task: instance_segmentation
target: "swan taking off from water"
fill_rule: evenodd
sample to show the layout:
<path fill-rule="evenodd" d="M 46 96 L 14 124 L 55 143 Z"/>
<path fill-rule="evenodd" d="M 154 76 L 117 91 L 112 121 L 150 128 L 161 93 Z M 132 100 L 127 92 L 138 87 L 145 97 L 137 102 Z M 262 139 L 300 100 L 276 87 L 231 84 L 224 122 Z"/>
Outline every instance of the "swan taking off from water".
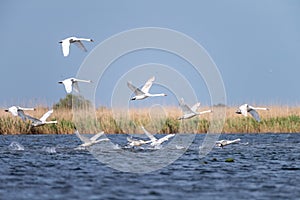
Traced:
<path fill-rule="evenodd" d="M 69 78 L 62 81 L 60 81 L 57 83 L 63 84 L 67 93 L 71 93 L 73 89 L 73 87 L 75 91 L 78 92 L 79 92 L 79 89 L 78 82 L 91 83 L 93 82 L 90 80 L 85 80 L 73 78 Z"/>
<path fill-rule="evenodd" d="M 237 114 L 241 114 L 245 116 L 248 116 L 248 111 L 256 121 L 258 122 L 262 121 L 260 119 L 260 117 L 257 111 L 255 110 L 269 110 L 268 108 L 258 107 L 254 107 L 247 104 L 244 104 L 239 107 L 239 108 L 236 112 Z"/>
<path fill-rule="evenodd" d="M 69 55 L 70 44 L 73 43 L 76 45 L 81 49 L 86 52 L 87 52 L 87 50 L 83 44 L 82 41 L 86 41 L 93 42 L 93 40 L 92 39 L 82 38 L 73 37 L 69 37 L 65 39 L 60 41 L 59 43 L 61 43 L 62 47 L 63 54 L 65 57 Z"/>
<path fill-rule="evenodd" d="M 151 141 L 150 146 L 152 146 L 156 147 L 160 145 L 164 142 L 170 140 L 168 139 L 175 136 L 175 134 L 169 134 L 159 139 L 158 139 L 155 137 L 142 126 L 141 128 L 142 128 L 145 134 L 149 137 L 150 141 Z"/>
<path fill-rule="evenodd" d="M 128 145 L 132 147 L 139 146 L 150 143 L 152 141 L 150 140 L 147 141 L 143 140 L 139 139 L 139 140 L 131 138 L 132 137 L 127 137 Z"/>
<path fill-rule="evenodd" d="M 33 117 L 25 114 L 23 110 L 18 110 L 18 115 L 23 119 L 27 119 L 31 121 L 31 126 L 35 127 L 40 126 L 47 124 L 55 124 L 58 122 L 56 121 L 46 121 L 49 116 L 53 113 L 53 109 L 47 112 L 39 119 Z"/>
<path fill-rule="evenodd" d="M 140 100 L 144 99 L 148 97 L 163 96 L 167 96 L 167 95 L 163 93 L 157 94 L 153 94 L 149 93 L 149 91 L 155 79 L 154 75 L 153 77 L 152 77 L 148 80 L 142 88 L 143 89 L 140 89 L 133 85 L 132 84 L 131 82 L 127 82 L 127 86 L 134 92 L 135 96 L 130 99 L 132 100 Z"/>
<path fill-rule="evenodd" d="M 186 104 L 185 103 L 183 98 L 182 97 L 179 103 L 181 109 L 183 113 L 183 116 L 179 117 L 178 120 L 187 119 L 194 117 L 198 115 L 199 115 L 212 112 L 211 110 L 204 111 L 198 112 L 197 113 L 197 109 L 200 107 L 200 103 L 199 102 L 197 103 L 191 108 Z"/>
<path fill-rule="evenodd" d="M 78 132 L 78 130 L 76 130 L 75 133 L 78 138 L 84 143 L 78 146 L 81 147 L 88 147 L 103 141 L 109 141 L 109 139 L 107 138 L 105 138 L 97 140 L 100 137 L 105 133 L 103 131 L 99 133 L 96 134 L 90 138 L 85 137 Z"/>
<path fill-rule="evenodd" d="M 19 110 L 24 110 L 22 111 L 29 110 L 35 110 L 35 108 L 25 108 L 18 106 L 13 106 L 9 107 L 9 108 L 4 110 L 5 112 L 9 112 L 14 116 L 19 116 L 18 111 Z"/>
<path fill-rule="evenodd" d="M 221 147 L 223 148 L 224 146 L 232 144 L 239 143 L 240 141 L 239 137 L 238 139 L 232 140 L 224 140 L 216 141 L 216 146 Z"/>

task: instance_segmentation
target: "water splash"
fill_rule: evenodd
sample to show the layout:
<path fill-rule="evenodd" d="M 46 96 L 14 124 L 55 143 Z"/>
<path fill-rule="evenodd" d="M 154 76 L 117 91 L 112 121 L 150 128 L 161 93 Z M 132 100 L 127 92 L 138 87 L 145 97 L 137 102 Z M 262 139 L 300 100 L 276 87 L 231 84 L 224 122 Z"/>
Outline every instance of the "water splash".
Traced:
<path fill-rule="evenodd" d="M 24 146 L 17 142 L 13 141 L 14 142 L 10 142 L 12 143 L 8 146 L 10 150 L 23 151 L 25 149 Z"/>
<path fill-rule="evenodd" d="M 56 148 L 54 147 L 43 147 L 42 150 L 48 153 L 56 153 Z"/>

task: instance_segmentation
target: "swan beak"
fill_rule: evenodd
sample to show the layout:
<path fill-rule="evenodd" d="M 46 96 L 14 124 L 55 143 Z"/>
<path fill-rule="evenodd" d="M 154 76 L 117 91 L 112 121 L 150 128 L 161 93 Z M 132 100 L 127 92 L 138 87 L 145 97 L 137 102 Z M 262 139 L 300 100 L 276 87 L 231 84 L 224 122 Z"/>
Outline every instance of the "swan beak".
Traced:
<path fill-rule="evenodd" d="M 94 42 L 94 40 L 92 39 L 89 41 Z"/>
<path fill-rule="evenodd" d="M 60 81 L 57 83 L 61 84 L 64 82 Z"/>
<path fill-rule="evenodd" d="M 136 100 L 136 98 L 134 97 L 129 100 Z"/>
<path fill-rule="evenodd" d="M 62 41 L 59 41 L 59 43 L 62 43 Z"/>
<path fill-rule="evenodd" d="M 9 110 L 7 109 L 3 110 L 6 112 L 9 112 Z"/>

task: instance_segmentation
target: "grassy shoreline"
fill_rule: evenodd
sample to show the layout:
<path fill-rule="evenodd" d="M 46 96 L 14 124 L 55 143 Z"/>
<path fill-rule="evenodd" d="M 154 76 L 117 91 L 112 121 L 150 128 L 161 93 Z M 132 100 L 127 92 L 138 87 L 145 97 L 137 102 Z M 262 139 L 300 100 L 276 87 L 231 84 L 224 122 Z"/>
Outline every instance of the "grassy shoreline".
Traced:
<path fill-rule="evenodd" d="M 177 119 L 181 114 L 180 108 L 170 107 L 164 108 L 164 112 L 150 110 L 146 108 L 142 109 L 132 109 L 128 111 L 116 110 L 101 108 L 96 111 L 98 131 L 102 130 L 106 133 L 142 133 L 140 125 L 144 125 L 146 129 L 152 132 L 165 133 L 206 133 L 210 124 L 210 114 L 201 115 L 200 117 L 195 117 L 191 119 L 185 120 L 183 124 Z M 226 117 L 222 133 L 300 133 L 300 107 L 276 106 L 271 106 L 269 111 L 259 111 L 262 121 L 258 123 L 251 117 L 245 117 L 235 114 L 236 107 L 226 107 Z M 66 109 L 56 109 L 53 114 L 49 117 L 49 120 L 57 120 L 59 124 L 51 124 L 34 128 L 30 128 L 30 122 L 24 122 L 17 117 L 14 117 L 9 113 L 2 111 L 0 113 L 0 134 L 74 134 L 75 123 L 73 121 L 73 114 L 72 110 Z M 48 109 L 39 106 L 36 111 L 27 111 L 28 114 L 38 118 L 42 116 Z M 95 132 L 88 128 L 84 132 L 88 133 Z M 86 126 L 90 121 L 84 121 L 82 126 Z M 202 111 L 208 108 L 201 108 Z M 94 122 L 91 122 L 91 127 Z"/>

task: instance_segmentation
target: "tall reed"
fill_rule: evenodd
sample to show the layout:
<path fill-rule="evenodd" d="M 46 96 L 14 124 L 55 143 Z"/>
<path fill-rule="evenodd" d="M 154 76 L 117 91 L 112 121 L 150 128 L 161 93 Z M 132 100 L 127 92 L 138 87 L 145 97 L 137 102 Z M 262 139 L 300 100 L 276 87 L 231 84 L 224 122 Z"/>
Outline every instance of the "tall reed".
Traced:
<path fill-rule="evenodd" d="M 82 121 L 80 118 L 80 123 L 73 119 L 73 113 L 71 109 L 57 108 L 48 120 L 57 120 L 58 124 L 50 124 L 39 127 L 32 128 L 29 121 L 24 122 L 18 117 L 14 117 L 9 113 L 0 110 L 0 134 L 38 134 L 42 133 L 49 134 L 67 134 L 74 133 L 75 127 L 87 133 L 93 133 L 102 130 L 106 133 L 143 133 L 141 126 L 143 125 L 149 132 L 164 133 L 205 133 L 209 130 L 211 113 L 184 120 L 176 119 L 182 114 L 179 108 L 175 107 L 170 107 L 164 108 L 164 112 L 152 111 L 147 108 L 138 109 L 132 108 L 130 110 L 120 109 L 110 109 L 101 107 L 94 112 L 89 110 L 90 115 L 89 118 L 82 114 Z M 225 133 L 266 133 L 270 132 L 275 133 L 293 133 L 300 132 L 300 107 L 272 106 L 269 111 L 258 111 L 261 117 L 261 122 L 256 122 L 251 116 L 247 117 L 235 114 L 236 107 L 230 107 L 226 108 L 226 118 L 222 132 Z M 39 118 L 48 110 L 43 107 L 38 107 L 36 111 L 24 111 L 30 115 Z M 200 108 L 204 110 L 206 108 Z"/>

